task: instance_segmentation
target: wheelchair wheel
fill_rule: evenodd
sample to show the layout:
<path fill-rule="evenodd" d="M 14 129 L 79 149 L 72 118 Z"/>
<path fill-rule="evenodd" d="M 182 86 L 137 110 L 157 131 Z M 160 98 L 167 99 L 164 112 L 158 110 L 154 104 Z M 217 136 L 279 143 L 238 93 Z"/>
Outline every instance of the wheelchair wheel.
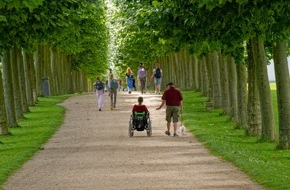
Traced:
<path fill-rule="evenodd" d="M 129 123 L 128 133 L 129 137 L 133 137 L 134 134 L 133 123 L 132 117 L 131 116 Z"/>
<path fill-rule="evenodd" d="M 152 129 L 151 122 L 150 118 L 148 118 L 148 122 L 147 131 L 147 136 L 150 137 L 152 136 Z"/>

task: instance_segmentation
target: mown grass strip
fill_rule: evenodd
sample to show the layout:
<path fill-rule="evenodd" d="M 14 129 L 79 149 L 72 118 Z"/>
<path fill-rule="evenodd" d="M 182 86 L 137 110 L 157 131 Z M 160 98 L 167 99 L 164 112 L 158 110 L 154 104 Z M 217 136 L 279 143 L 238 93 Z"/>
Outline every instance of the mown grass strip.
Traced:
<path fill-rule="evenodd" d="M 65 109 L 57 104 L 62 102 L 69 97 L 68 94 L 67 96 L 47 97 L 40 97 L 38 103 L 34 107 L 30 107 L 30 112 L 24 115 L 25 119 L 21 119 L 18 123 L 20 127 L 10 129 L 11 135 L 5 136 L 0 136 L 0 186 L 4 183 L 12 173 L 18 169 L 38 151 L 42 149 L 42 145 L 54 134 L 64 121 L 64 117 Z"/>
<path fill-rule="evenodd" d="M 268 189 L 278 190 L 285 189 L 290 189 L 290 154 L 289 150 L 276 150 L 276 143 L 259 142 L 257 137 L 250 137 L 246 136 L 244 130 L 240 130 L 234 129 L 235 125 L 233 122 L 229 121 L 228 117 L 220 115 L 220 110 L 217 109 L 212 112 L 207 112 L 204 107 L 204 101 L 207 99 L 198 92 L 187 91 L 183 92 L 184 100 L 184 108 L 183 119 L 186 126 L 211 152 L 213 154 L 233 163 L 235 165 L 250 176 L 250 178 L 262 185 Z M 277 115 L 277 106 L 274 104 L 275 115 Z M 273 95 L 273 99 L 277 98 Z"/>

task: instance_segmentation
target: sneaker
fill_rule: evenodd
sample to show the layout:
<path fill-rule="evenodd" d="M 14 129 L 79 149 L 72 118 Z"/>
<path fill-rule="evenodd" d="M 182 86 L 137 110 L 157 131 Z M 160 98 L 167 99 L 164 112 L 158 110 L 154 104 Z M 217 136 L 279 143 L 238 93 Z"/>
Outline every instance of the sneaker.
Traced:
<path fill-rule="evenodd" d="M 173 136 L 174 137 L 178 137 L 178 136 L 175 132 Z"/>
<path fill-rule="evenodd" d="M 165 131 L 165 134 L 169 136 L 170 136 L 170 132 L 169 131 Z"/>

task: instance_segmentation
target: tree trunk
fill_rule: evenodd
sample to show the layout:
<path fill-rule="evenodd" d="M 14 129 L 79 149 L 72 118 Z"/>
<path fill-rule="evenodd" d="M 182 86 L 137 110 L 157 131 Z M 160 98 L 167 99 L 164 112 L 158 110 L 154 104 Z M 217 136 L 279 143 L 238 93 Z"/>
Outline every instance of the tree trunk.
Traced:
<path fill-rule="evenodd" d="M 200 66 L 199 65 L 197 57 L 194 55 L 191 56 L 192 60 L 193 68 L 193 72 L 194 82 L 195 80 L 193 87 L 196 90 L 200 90 L 200 86 L 198 85 L 200 85 L 199 68 Z"/>
<path fill-rule="evenodd" d="M 237 81 L 238 89 L 237 87 L 238 92 L 238 96 L 237 100 L 238 106 L 238 121 L 236 127 L 238 129 L 242 129 L 240 128 L 247 129 L 247 72 L 246 65 L 243 63 L 238 63 L 240 64 L 236 64 L 237 70 Z"/>
<path fill-rule="evenodd" d="M 226 65 L 226 61 L 221 53 L 219 53 L 219 57 L 220 75 L 221 93 L 221 100 L 222 114 L 229 115 L 230 111 L 229 100 L 229 86 L 228 77 L 228 73 Z"/>
<path fill-rule="evenodd" d="M 55 95 L 60 95 L 60 81 L 59 70 L 60 58 L 59 51 L 56 49 L 54 49 L 54 61 L 53 66 L 54 64 L 53 71 L 54 75 Z"/>
<path fill-rule="evenodd" d="M 284 41 L 280 42 L 278 42 L 274 47 L 274 64 L 275 68 L 276 84 L 277 96 L 278 108 L 279 130 L 279 143 L 278 148 L 283 149 L 290 149 L 290 85 L 289 74 L 287 58 L 287 43 Z"/>
<path fill-rule="evenodd" d="M 195 86 L 196 86 L 195 73 L 194 75 L 195 69 L 193 61 L 193 56 L 188 56 L 188 68 L 189 72 L 188 79 L 187 78 L 189 85 L 189 89 L 196 89 Z"/>
<path fill-rule="evenodd" d="M 68 79 L 69 79 L 67 74 L 69 62 L 68 64 L 68 56 L 65 54 L 63 54 L 63 58 L 62 71 L 62 78 L 64 86 L 63 89 L 63 94 L 65 94 L 69 93 L 69 88 Z M 85 81 L 83 77 L 85 76 L 83 74 L 82 76 L 82 91 L 80 92 L 85 92 Z M 80 72 L 84 73 L 83 71 Z"/>
<path fill-rule="evenodd" d="M 214 108 L 222 107 L 221 106 L 221 92 L 220 79 L 220 75 L 218 57 L 218 53 L 215 51 L 211 53 L 211 57 L 212 71 L 213 91 L 213 104 Z"/>
<path fill-rule="evenodd" d="M 69 88 L 69 93 L 73 93 L 73 86 L 72 83 L 73 85 L 72 78 L 72 71 L 71 73 L 72 69 L 71 58 L 70 56 L 68 65 L 67 70 L 67 77 Z M 149 77 L 148 80 L 149 82 Z"/>
<path fill-rule="evenodd" d="M 48 50 L 50 51 L 50 62 L 51 76 L 49 76 L 50 87 L 50 91 L 51 95 L 57 95 L 56 90 L 56 78 L 57 78 L 55 74 L 56 73 L 55 70 L 55 56 L 54 52 L 56 52 L 52 49 Z"/>
<path fill-rule="evenodd" d="M 187 64 L 185 54 L 184 48 L 182 49 L 181 49 L 179 58 L 177 64 L 179 65 L 177 65 L 179 73 L 181 73 L 181 75 L 177 76 L 178 81 L 179 79 L 179 83 L 178 83 L 180 87 L 180 89 L 182 89 L 186 88 L 188 84 L 186 79 L 188 74 L 190 71 L 185 68 L 187 67 L 186 64 Z M 186 71 L 188 72 L 183 72 Z"/>
<path fill-rule="evenodd" d="M 179 81 L 180 81 L 178 77 L 177 78 L 177 73 L 180 73 L 180 71 L 178 67 L 178 58 L 177 53 L 175 53 L 172 55 L 173 59 L 172 63 L 173 65 L 173 70 L 171 70 L 176 72 L 172 72 L 173 80 L 176 85 L 179 85 Z"/>
<path fill-rule="evenodd" d="M 200 58 L 203 60 L 199 63 L 202 63 L 200 64 L 202 68 L 201 70 L 202 84 L 202 92 L 204 96 L 208 96 L 208 84 L 207 73 L 206 64 L 205 57 Z"/>
<path fill-rule="evenodd" d="M 17 120 L 23 118 L 23 112 L 21 98 L 20 94 L 19 75 L 17 63 L 17 49 L 15 46 L 10 52 L 10 56 L 12 75 L 12 81 L 9 82 L 12 82 L 13 90 L 14 103 L 15 107 L 16 118 Z"/>
<path fill-rule="evenodd" d="M 0 130 L 0 135 L 7 135 L 9 134 L 7 120 L 6 109 L 5 104 L 4 91 L 3 87 L 2 72 L 0 68 L 0 128 L 1 132 Z"/>
<path fill-rule="evenodd" d="M 254 62 L 252 43 L 248 41 L 247 45 L 248 63 L 248 107 L 247 111 L 248 121 L 247 135 L 252 136 L 259 136 L 261 133 L 261 122 L 260 103 L 258 90 L 257 81 L 256 70 L 256 66 Z"/>
<path fill-rule="evenodd" d="M 26 79 L 25 82 L 25 89 L 24 89 L 26 93 L 27 103 L 28 107 L 33 105 L 34 104 L 33 99 L 32 89 L 31 86 L 31 82 L 29 74 L 29 67 L 28 62 L 27 53 L 23 51 L 23 68 L 24 78 Z"/>
<path fill-rule="evenodd" d="M 262 41 L 256 38 L 252 40 L 253 44 L 254 54 L 254 62 L 257 66 L 257 73 L 256 71 L 260 102 L 261 109 L 262 123 L 262 139 L 267 141 L 271 141 L 275 140 L 274 131 L 274 115 L 272 102 L 271 93 L 268 77 L 266 59 L 264 49 L 264 45 Z"/>
<path fill-rule="evenodd" d="M 18 48 L 16 50 L 17 56 L 17 60 L 18 72 L 19 70 L 18 74 L 20 95 L 22 106 L 22 111 L 25 113 L 29 111 L 29 109 L 27 101 L 26 84 L 27 84 L 26 82 L 27 78 L 25 78 L 24 67 L 25 66 L 24 63 L 23 59 L 22 50 Z"/>
<path fill-rule="evenodd" d="M 204 87 L 203 82 L 203 63 L 202 59 L 198 59 L 198 77 L 197 75 L 198 79 L 198 87 L 199 91 L 203 93 L 203 85 Z"/>
<path fill-rule="evenodd" d="M 34 54 L 34 59 L 35 75 L 36 85 L 35 92 L 36 92 L 35 96 L 37 97 L 42 94 L 41 72 L 41 67 L 42 67 L 41 63 L 42 61 L 40 60 L 41 54 L 41 50 L 40 45 L 39 45 L 36 52 Z"/>
<path fill-rule="evenodd" d="M 8 120 L 8 125 L 12 127 L 16 127 L 18 126 L 16 117 L 14 101 L 13 96 L 13 92 L 12 79 L 12 75 L 10 57 L 10 51 L 7 51 L 3 52 L 2 68 L 3 76 L 3 84 L 5 101 L 6 109 L 7 112 L 6 113 Z"/>
<path fill-rule="evenodd" d="M 236 122 L 238 121 L 237 118 L 237 82 L 236 66 L 233 58 L 229 56 L 227 58 L 227 65 L 229 80 L 229 85 L 230 109 L 230 114 L 229 114 L 232 120 Z"/>
<path fill-rule="evenodd" d="M 212 65 L 211 56 L 210 54 L 212 53 L 210 53 L 206 55 L 206 60 L 205 58 L 206 62 L 205 62 L 207 77 L 207 85 L 208 83 L 207 94 L 208 102 L 213 102 L 213 86 L 212 69 Z"/>
<path fill-rule="evenodd" d="M 29 80 L 31 85 L 30 91 L 30 95 L 32 98 L 32 104 L 30 105 L 35 105 L 35 104 L 37 101 L 37 89 L 38 87 L 37 82 L 36 65 L 34 62 L 35 58 L 34 60 L 35 55 L 28 53 L 26 55 L 27 60 L 27 64 L 29 76 Z"/>

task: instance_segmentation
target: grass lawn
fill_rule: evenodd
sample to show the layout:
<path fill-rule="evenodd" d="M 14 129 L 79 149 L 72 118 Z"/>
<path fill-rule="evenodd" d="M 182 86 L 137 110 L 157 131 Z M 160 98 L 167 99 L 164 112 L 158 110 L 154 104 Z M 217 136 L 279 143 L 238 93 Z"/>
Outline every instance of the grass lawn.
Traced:
<path fill-rule="evenodd" d="M 227 116 L 220 115 L 220 110 L 217 109 L 211 112 L 207 112 L 204 107 L 204 101 L 206 100 L 199 92 L 188 91 L 183 92 L 184 100 L 184 108 L 183 119 L 186 126 L 211 152 L 213 154 L 231 162 L 247 174 L 254 180 L 268 189 L 282 190 L 283 189 L 290 189 L 290 150 L 276 150 L 276 143 L 271 143 L 259 142 L 257 137 L 250 137 L 246 136 L 244 130 L 240 130 L 234 129 L 235 124 L 229 121 Z M 277 116 L 276 92 L 273 89 L 273 98 L 275 114 Z"/>
<path fill-rule="evenodd" d="M 10 129 L 11 135 L 7 136 L 0 136 L 0 186 L 5 182 L 10 175 L 24 164 L 28 160 L 34 155 L 34 153 L 42 149 L 42 145 L 52 136 L 63 122 L 64 118 L 64 113 L 65 111 L 63 107 L 55 105 L 62 102 L 70 96 L 59 96 L 57 97 L 49 97 L 47 98 L 43 97 L 39 98 L 39 101 L 36 106 L 30 108 L 30 112 L 25 114 L 25 119 L 21 119 L 18 123 L 20 127 Z"/>

